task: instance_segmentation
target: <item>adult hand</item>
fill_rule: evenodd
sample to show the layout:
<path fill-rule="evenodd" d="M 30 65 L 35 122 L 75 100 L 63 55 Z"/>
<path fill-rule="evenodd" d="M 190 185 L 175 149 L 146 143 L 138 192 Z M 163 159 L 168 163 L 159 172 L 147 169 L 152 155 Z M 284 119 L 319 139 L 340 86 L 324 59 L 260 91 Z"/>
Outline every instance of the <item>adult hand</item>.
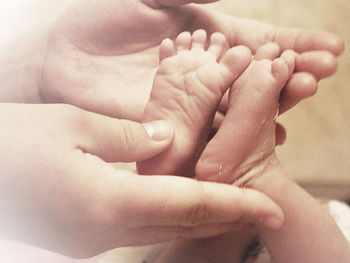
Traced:
<path fill-rule="evenodd" d="M 77 0 L 51 27 L 38 82 L 40 98 L 41 102 L 65 102 L 91 111 L 116 117 L 137 120 L 141 118 L 147 101 L 158 62 L 157 48 L 162 39 L 175 36 L 184 30 L 193 31 L 201 27 L 210 33 L 221 31 L 227 36 L 230 46 L 245 44 L 254 52 L 266 42 L 276 42 L 282 50 L 293 49 L 300 53 L 296 61 L 296 71 L 281 96 L 280 111 L 285 111 L 302 99 L 313 94 L 317 88 L 317 80 L 332 74 L 336 67 L 335 56 L 342 52 L 343 44 L 338 38 L 329 33 L 297 29 L 279 28 L 263 23 L 251 20 L 236 18 L 204 10 L 194 6 L 179 6 L 191 2 L 201 3 L 214 2 L 216 0 L 199 0 L 195 1 L 183 0 L 123 0 L 119 1 L 101 0 L 81 1 Z"/>
<path fill-rule="evenodd" d="M 247 223 L 252 222 L 269 227 L 279 227 L 283 217 L 282 212 L 276 204 L 261 193 L 219 184 L 198 182 L 194 180 L 169 176 L 140 176 L 129 171 L 115 169 L 109 162 L 125 162 L 141 160 L 157 154 L 168 146 L 172 139 L 173 129 L 163 122 L 155 122 L 145 125 L 111 118 L 81 110 L 72 106 L 62 105 L 46 105 L 0 104 L 0 136 L 2 140 L 0 147 L 0 165 L 2 173 L 0 180 L 1 199 L 0 236 L 22 241 L 75 257 L 88 257 L 116 247 L 131 245 L 141 245 L 173 239 L 179 237 L 201 237 L 212 236 L 225 231 L 237 223 Z"/>

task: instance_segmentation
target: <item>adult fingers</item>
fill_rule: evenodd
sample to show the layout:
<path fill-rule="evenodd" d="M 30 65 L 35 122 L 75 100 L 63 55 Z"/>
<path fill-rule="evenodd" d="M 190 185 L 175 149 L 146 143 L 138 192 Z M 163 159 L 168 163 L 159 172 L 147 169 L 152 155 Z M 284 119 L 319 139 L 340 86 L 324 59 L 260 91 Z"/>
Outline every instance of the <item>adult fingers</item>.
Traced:
<path fill-rule="evenodd" d="M 154 156 L 167 148 L 171 142 L 173 135 L 173 128 L 170 123 L 163 121 L 156 121 L 143 124 L 126 120 L 120 120 L 92 113 L 86 113 L 78 122 L 80 138 L 80 145 L 76 146 L 83 151 L 98 156 L 104 160 L 110 162 L 130 162 L 143 160 Z"/>
<path fill-rule="evenodd" d="M 317 81 L 323 78 L 331 75 L 335 72 L 337 67 L 337 63 L 335 58 L 330 52 L 326 51 L 312 51 L 308 52 L 305 52 L 297 56 L 295 60 L 295 72 L 283 90 L 281 94 L 280 101 L 280 114 L 288 110 L 294 106 L 302 100 L 315 94 L 317 90 Z M 287 54 L 286 52 L 283 54 Z"/>
<path fill-rule="evenodd" d="M 334 56 L 329 51 L 308 51 L 310 52 L 305 52 L 297 56 L 295 60 L 295 72 L 281 93 L 280 102 L 280 115 L 290 109 L 302 100 L 311 96 L 314 95 L 317 90 L 317 81 L 325 77 L 332 75 L 337 70 L 337 62 Z M 227 100 L 227 92 L 221 101 L 218 110 L 224 114 L 227 110 L 228 105 Z"/>
<path fill-rule="evenodd" d="M 302 100 L 315 94 L 317 90 L 317 81 L 313 75 L 309 73 L 303 72 L 297 72 L 299 73 L 294 73 L 284 89 L 282 91 L 280 97 L 280 102 L 279 113 L 281 114 L 287 111 L 298 103 Z"/>
<path fill-rule="evenodd" d="M 264 227 L 275 229 L 281 227 L 283 220 L 283 213 L 279 206 L 262 193 L 249 189 L 243 189 L 228 185 L 206 182 L 200 182 L 193 179 L 171 176 L 142 176 L 123 170 L 117 170 L 97 157 L 90 154 L 76 152 L 74 164 L 69 171 L 76 175 L 71 178 L 70 190 L 76 189 L 80 190 L 75 195 L 75 201 L 80 199 L 79 210 L 84 216 L 82 223 L 83 236 L 91 241 L 85 253 L 95 254 L 116 247 L 130 245 L 141 245 L 170 240 L 176 238 L 207 237 L 214 236 L 226 231 L 232 227 L 250 223 Z M 93 237 L 98 234 L 98 238 Z"/>
<path fill-rule="evenodd" d="M 333 54 L 327 51 L 308 51 L 310 52 L 305 52 L 296 57 L 296 65 L 295 72 L 308 72 L 315 76 L 315 78 L 319 80 L 319 79 L 327 77 L 335 73 L 337 67 L 337 63 L 336 59 Z"/>
<path fill-rule="evenodd" d="M 210 14 L 220 26 L 221 31 L 227 36 L 230 44 L 233 45 L 247 45 L 253 52 L 257 51 L 259 47 L 269 42 L 274 42 L 278 44 L 282 51 L 289 49 L 292 49 L 297 52 L 300 53 L 307 51 L 318 50 L 327 50 L 336 56 L 340 55 L 344 49 L 344 44 L 337 36 L 331 33 L 322 31 L 300 29 L 296 28 L 283 28 L 272 26 L 272 25 L 249 19 L 236 18 L 222 15 L 219 18 L 219 14 L 212 13 Z M 254 32 L 254 34 L 248 34 L 245 32 Z M 206 28 L 203 24 L 200 28 Z"/>
<path fill-rule="evenodd" d="M 283 214 L 279 207 L 265 195 L 250 189 L 243 189 L 230 185 L 207 182 L 201 182 L 193 179 L 171 176 L 136 176 L 123 170 L 123 188 L 118 187 L 118 191 L 114 191 L 108 198 L 112 205 L 116 205 L 121 213 L 121 221 L 131 227 L 171 226 L 186 227 L 197 227 L 203 225 L 215 224 L 246 223 L 255 223 L 272 228 L 278 228 L 282 223 Z"/>
<path fill-rule="evenodd" d="M 120 238 L 120 242 L 117 246 L 138 246 L 167 241 L 175 239 L 194 238 L 206 238 L 216 236 L 229 231 L 236 226 L 233 224 L 209 224 L 196 227 L 186 227 L 176 226 L 172 227 L 164 226 L 155 226 L 135 228 L 130 229 L 123 234 Z M 239 224 L 239 227 L 243 226 Z"/>
<path fill-rule="evenodd" d="M 285 128 L 280 123 L 276 123 L 276 129 L 275 127 L 276 137 L 276 145 L 282 145 L 284 144 L 286 140 L 286 136 L 287 136 Z"/>
<path fill-rule="evenodd" d="M 344 48 L 344 44 L 338 37 L 331 33 L 322 31 L 307 30 L 303 29 L 281 28 L 276 28 L 269 33 L 267 39 L 271 42 L 275 42 L 279 45 L 282 50 L 292 49 L 299 53 L 307 51 L 316 50 L 327 50 L 333 54 L 337 56 L 343 52 Z"/>

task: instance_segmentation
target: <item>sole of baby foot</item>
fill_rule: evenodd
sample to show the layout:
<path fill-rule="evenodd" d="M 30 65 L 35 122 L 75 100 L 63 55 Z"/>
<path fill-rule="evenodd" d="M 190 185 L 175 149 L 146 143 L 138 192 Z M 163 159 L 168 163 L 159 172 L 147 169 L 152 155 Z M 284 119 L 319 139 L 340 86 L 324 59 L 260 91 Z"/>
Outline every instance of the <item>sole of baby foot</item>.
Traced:
<path fill-rule="evenodd" d="M 251 174 L 259 174 L 265 170 L 264 166 L 269 166 L 270 157 L 274 155 L 276 143 L 276 134 L 275 136 L 276 125 L 275 120 L 278 114 L 278 106 L 279 96 L 288 79 L 291 74 L 292 63 L 281 58 L 273 58 L 279 54 L 278 46 L 271 44 L 267 44 L 257 51 L 258 56 L 238 79 L 232 87 L 229 99 L 229 107 L 224 119 L 217 133 L 208 144 L 201 156 L 196 166 L 196 177 L 201 180 L 213 181 L 225 183 L 242 185 Z"/>
<path fill-rule="evenodd" d="M 232 48 L 225 52 L 227 46 L 226 39 L 221 33 L 212 34 L 207 48 L 207 36 L 205 30 L 197 30 L 192 35 L 188 32 L 184 32 L 179 35 L 174 43 L 170 40 L 163 41 L 160 50 L 160 65 L 155 77 L 150 99 L 145 111 L 143 121 L 147 122 L 157 120 L 165 119 L 171 122 L 175 131 L 173 143 L 166 151 L 155 157 L 137 164 L 139 174 L 174 174 L 193 177 L 195 164 L 202 151 L 210 132 L 210 128 L 217 108 L 223 95 L 236 79 L 246 68 L 251 60 L 251 52 L 245 47 L 240 46 Z"/>

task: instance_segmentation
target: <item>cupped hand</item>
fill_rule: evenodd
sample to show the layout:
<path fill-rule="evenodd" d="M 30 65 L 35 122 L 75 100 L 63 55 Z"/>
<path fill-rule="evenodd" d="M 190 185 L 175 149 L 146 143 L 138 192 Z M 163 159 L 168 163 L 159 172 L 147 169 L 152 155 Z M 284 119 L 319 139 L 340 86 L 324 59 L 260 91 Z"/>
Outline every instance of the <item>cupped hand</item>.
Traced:
<path fill-rule="evenodd" d="M 268 42 L 276 42 L 282 50 L 293 49 L 299 53 L 296 63 L 296 70 L 281 96 L 280 112 L 286 111 L 300 100 L 313 94 L 317 88 L 317 80 L 334 73 L 336 66 L 335 57 L 343 51 L 343 44 L 337 37 L 329 33 L 297 29 L 279 28 L 263 23 L 251 20 L 236 18 L 204 10 L 196 6 L 179 6 L 191 2 L 201 3 L 216 2 L 212 0 L 199 0 L 195 1 L 179 0 L 125 0 L 119 1 L 101 0 L 82 1 L 78 0 L 51 26 L 40 75 L 39 86 L 42 102 L 62 102 L 72 104 L 91 111 L 111 116 L 135 120 L 140 120 L 149 96 L 151 86 L 158 63 L 158 44 L 165 38 L 171 38 L 186 30 L 191 31 L 200 28 L 207 30 L 209 34 L 218 31 L 223 32 L 229 40 L 230 46 L 239 45 L 246 45 L 254 52 L 262 45 Z"/>
<path fill-rule="evenodd" d="M 181 237 L 203 237 L 219 234 L 239 223 L 253 223 L 273 228 L 279 227 L 283 219 L 282 212 L 276 204 L 261 193 L 213 183 L 202 183 L 191 179 L 168 176 L 141 176 L 129 171 L 117 169 L 107 162 L 129 162 L 145 159 L 157 154 L 168 146 L 172 139 L 173 129 L 165 122 L 154 122 L 143 125 L 129 121 L 115 119 L 92 113 L 67 105 L 50 105 L 0 104 L 0 136 L 2 140 L 0 148 L 2 175 L 0 179 L 1 207 L 0 228 L 0 236 L 26 242 L 74 257 L 88 257 L 119 246 L 150 244 Z"/>

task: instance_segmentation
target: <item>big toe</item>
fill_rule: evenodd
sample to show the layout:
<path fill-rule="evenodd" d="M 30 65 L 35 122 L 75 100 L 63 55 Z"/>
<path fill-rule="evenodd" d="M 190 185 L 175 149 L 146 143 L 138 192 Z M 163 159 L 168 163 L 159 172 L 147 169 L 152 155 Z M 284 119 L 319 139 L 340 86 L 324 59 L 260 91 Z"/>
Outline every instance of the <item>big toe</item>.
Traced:
<path fill-rule="evenodd" d="M 285 60 L 281 58 L 278 58 L 272 61 L 271 70 L 272 74 L 276 80 L 277 82 L 277 87 L 281 88 L 279 89 L 281 90 L 285 85 L 289 77 L 289 68 Z"/>
<path fill-rule="evenodd" d="M 275 43 L 270 42 L 272 43 L 267 43 L 261 46 L 257 51 L 254 56 L 254 59 L 257 60 L 263 60 L 265 59 L 272 60 L 278 57 L 280 50 L 279 46 Z"/>
<path fill-rule="evenodd" d="M 237 79 L 248 66 L 252 60 L 252 56 L 251 52 L 247 47 L 243 46 L 238 46 L 232 48 L 226 52 L 226 53 L 222 58 L 220 62 L 220 64 L 225 66 L 229 71 L 233 80 L 233 81 Z"/>

